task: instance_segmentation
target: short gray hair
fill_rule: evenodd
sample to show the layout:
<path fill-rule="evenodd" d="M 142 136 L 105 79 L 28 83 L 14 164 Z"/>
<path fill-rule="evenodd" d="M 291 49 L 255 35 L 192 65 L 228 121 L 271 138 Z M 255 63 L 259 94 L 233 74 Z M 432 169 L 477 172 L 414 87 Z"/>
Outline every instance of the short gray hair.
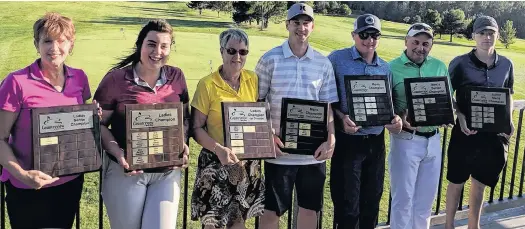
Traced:
<path fill-rule="evenodd" d="M 235 28 L 231 28 L 224 31 L 220 34 L 220 47 L 225 48 L 226 45 L 231 39 L 238 40 L 245 43 L 246 46 L 249 47 L 249 43 L 248 36 L 243 30 Z"/>

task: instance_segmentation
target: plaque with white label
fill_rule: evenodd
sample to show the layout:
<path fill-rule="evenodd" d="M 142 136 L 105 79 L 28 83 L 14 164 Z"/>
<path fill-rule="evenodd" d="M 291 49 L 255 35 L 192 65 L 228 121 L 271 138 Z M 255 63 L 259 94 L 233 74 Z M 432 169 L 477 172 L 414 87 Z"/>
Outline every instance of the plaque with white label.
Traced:
<path fill-rule="evenodd" d="M 380 126 L 391 123 L 394 115 L 392 103 L 390 85 L 386 76 L 377 75 L 369 76 L 361 75 L 357 76 L 351 75 L 347 75 L 344 79 L 345 84 L 346 102 L 350 119 L 359 126 Z"/>
<path fill-rule="evenodd" d="M 464 87 L 459 93 L 464 96 L 464 99 L 461 107 L 466 109 L 465 115 L 467 124 L 470 129 L 483 132 L 506 133 L 510 133 L 511 127 L 511 115 L 509 111 L 510 101 L 510 90 L 507 88 L 479 87 Z"/>
<path fill-rule="evenodd" d="M 262 102 L 222 102 L 223 125 L 224 139 L 225 146 L 231 149 L 236 155 L 239 160 L 264 159 L 276 158 L 273 137 L 269 107 L 268 103 Z"/>
<path fill-rule="evenodd" d="M 404 81 L 405 90 L 408 109 L 407 121 L 413 126 L 436 126 L 450 124 L 454 124 L 454 117 L 448 77 L 425 77 L 423 78 L 405 78 Z"/>
<path fill-rule="evenodd" d="M 327 140 L 328 133 L 327 128 L 328 103 L 315 101 L 287 98 L 283 98 L 282 101 L 280 131 L 280 139 L 283 141 L 284 147 L 282 151 L 292 154 L 313 155 L 320 145 Z"/>
<path fill-rule="evenodd" d="M 62 106 L 42 108 L 31 108 L 32 145 L 33 157 L 32 169 L 41 171 L 51 176 L 63 176 L 96 171 L 100 169 L 101 163 L 101 147 L 99 119 L 97 106 L 93 104 L 85 104 L 81 105 Z"/>
<path fill-rule="evenodd" d="M 183 113 L 182 103 L 176 103 L 140 104 L 125 104 L 126 120 L 126 144 L 125 158 L 130 166 L 129 170 L 138 170 L 169 167 L 183 164 L 181 158 L 184 148 L 184 136 Z"/>

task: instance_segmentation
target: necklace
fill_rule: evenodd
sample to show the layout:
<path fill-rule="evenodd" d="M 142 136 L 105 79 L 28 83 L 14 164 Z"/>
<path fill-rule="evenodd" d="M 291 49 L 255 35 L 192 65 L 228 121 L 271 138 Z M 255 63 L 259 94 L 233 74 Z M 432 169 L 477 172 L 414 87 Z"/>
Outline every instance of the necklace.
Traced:
<path fill-rule="evenodd" d="M 240 83 L 240 81 L 238 85 L 236 85 L 234 84 L 228 80 L 225 79 L 222 69 L 219 72 L 219 73 L 221 77 L 233 90 L 237 91 L 239 89 Z"/>

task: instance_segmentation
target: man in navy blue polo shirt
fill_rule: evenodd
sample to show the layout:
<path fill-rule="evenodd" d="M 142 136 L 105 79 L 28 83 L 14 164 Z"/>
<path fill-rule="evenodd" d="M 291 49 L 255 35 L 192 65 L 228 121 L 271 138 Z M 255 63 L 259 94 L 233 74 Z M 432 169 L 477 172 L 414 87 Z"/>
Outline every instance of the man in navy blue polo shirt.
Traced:
<path fill-rule="evenodd" d="M 388 63 L 378 57 L 376 52 L 381 34 L 381 26 L 379 18 L 371 14 L 363 14 L 356 19 L 352 35 L 355 45 L 349 48 L 334 51 L 328 56 L 334 69 L 340 103 L 335 103 L 333 107 L 339 124 L 336 133 L 336 143 L 331 168 L 330 178 L 331 194 L 334 205 L 334 216 L 336 228 L 352 229 L 356 228 L 365 229 L 375 228 L 383 187 L 385 167 L 385 153 L 384 126 L 361 128 L 350 119 L 344 82 L 344 77 L 348 75 L 386 75 L 391 82 L 391 72 Z M 396 115 L 391 124 L 385 126 L 389 131 L 397 133 L 402 129 L 402 120 Z"/>

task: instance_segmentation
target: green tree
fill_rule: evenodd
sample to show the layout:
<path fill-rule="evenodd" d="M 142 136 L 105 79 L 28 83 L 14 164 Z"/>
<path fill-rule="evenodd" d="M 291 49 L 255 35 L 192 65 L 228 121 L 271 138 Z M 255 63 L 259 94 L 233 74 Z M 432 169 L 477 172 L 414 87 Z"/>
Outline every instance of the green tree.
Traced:
<path fill-rule="evenodd" d="M 515 43 L 516 34 L 516 30 L 513 26 L 513 21 L 507 20 L 504 25 L 503 28 L 500 29 L 500 36 L 499 40 L 504 44 L 505 48 L 509 49 L 508 48 L 511 44 Z"/>
<path fill-rule="evenodd" d="M 191 1 L 187 3 L 187 7 L 192 9 L 196 9 L 199 10 L 199 15 L 202 15 L 202 11 L 203 9 L 207 9 L 208 7 L 209 2 L 203 1 Z"/>
<path fill-rule="evenodd" d="M 220 16 L 220 12 L 232 12 L 233 10 L 232 2 L 228 1 L 212 1 L 208 3 L 208 8 L 214 11 L 217 11 L 218 17 Z"/>
<path fill-rule="evenodd" d="M 331 1 L 329 2 L 328 13 L 331 14 L 337 14 L 339 9 L 339 3 L 336 1 Z"/>
<path fill-rule="evenodd" d="M 453 36 L 455 34 L 461 31 L 465 28 L 465 16 L 464 12 L 460 9 L 451 9 L 453 10 L 448 10 L 443 13 L 442 27 L 445 33 L 451 34 L 450 35 L 450 42 L 452 42 Z"/>
<path fill-rule="evenodd" d="M 423 22 L 424 22 L 429 25 L 436 31 L 441 24 L 441 20 L 442 21 L 440 13 L 436 10 L 431 9 L 427 9 L 427 10 L 424 16 L 423 17 Z"/>
<path fill-rule="evenodd" d="M 352 11 L 351 10 L 347 4 L 340 4 L 338 12 L 339 15 L 346 16 L 350 15 Z"/>
<path fill-rule="evenodd" d="M 323 1 L 315 1 L 314 4 L 313 8 L 315 13 L 319 13 L 328 12 L 329 2 Z"/>
<path fill-rule="evenodd" d="M 415 15 L 415 16 L 411 18 L 411 22 L 412 24 L 414 23 L 418 23 L 422 22 L 421 16 L 417 15 Z"/>
<path fill-rule="evenodd" d="M 268 27 L 268 23 L 271 19 L 275 23 L 280 23 L 285 19 L 287 8 L 287 2 L 282 2 L 274 1 L 276 2 L 262 1 L 250 2 L 252 5 L 248 13 L 253 15 L 253 16 L 260 24 L 260 30 L 264 30 Z"/>

